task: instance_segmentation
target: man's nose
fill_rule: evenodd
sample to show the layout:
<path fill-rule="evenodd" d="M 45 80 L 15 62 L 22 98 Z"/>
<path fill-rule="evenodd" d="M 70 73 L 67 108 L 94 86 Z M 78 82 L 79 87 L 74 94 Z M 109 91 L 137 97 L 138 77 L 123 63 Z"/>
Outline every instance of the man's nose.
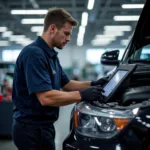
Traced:
<path fill-rule="evenodd" d="M 70 35 L 66 37 L 66 41 L 69 42 L 70 40 Z"/>

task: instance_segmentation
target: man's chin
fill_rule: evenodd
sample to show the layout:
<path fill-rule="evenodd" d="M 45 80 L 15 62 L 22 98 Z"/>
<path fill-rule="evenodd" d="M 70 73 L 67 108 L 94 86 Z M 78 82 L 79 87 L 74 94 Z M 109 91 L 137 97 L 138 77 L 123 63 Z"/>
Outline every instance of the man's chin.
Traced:
<path fill-rule="evenodd" d="M 58 46 L 55 48 L 59 48 L 57 49 L 62 50 L 64 46 Z"/>

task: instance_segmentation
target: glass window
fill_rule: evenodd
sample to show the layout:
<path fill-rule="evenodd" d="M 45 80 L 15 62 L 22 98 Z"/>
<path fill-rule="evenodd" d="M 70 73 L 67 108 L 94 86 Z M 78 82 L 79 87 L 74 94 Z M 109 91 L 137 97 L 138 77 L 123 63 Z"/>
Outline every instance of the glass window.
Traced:
<path fill-rule="evenodd" d="M 144 46 L 139 49 L 135 51 L 135 53 L 131 56 L 132 60 L 136 60 L 134 61 L 139 60 L 143 61 L 141 60 L 145 61 L 143 60 L 147 61 L 150 60 L 150 44 L 145 46 Z"/>
<path fill-rule="evenodd" d="M 21 50 L 3 50 L 2 55 L 2 60 L 5 61 L 16 61 L 17 58 Z"/>

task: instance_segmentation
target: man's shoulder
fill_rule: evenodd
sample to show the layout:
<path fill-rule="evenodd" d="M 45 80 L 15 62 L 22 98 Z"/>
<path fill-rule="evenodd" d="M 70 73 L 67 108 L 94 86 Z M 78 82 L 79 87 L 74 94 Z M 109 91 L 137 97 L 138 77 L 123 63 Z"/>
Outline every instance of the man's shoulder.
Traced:
<path fill-rule="evenodd" d="M 44 56 L 44 55 L 43 51 L 41 47 L 38 46 L 40 45 L 38 45 L 34 42 L 26 46 L 22 49 L 21 55 L 28 56 L 30 55 L 35 56 L 42 56 L 40 57 Z"/>
<path fill-rule="evenodd" d="M 45 59 L 45 55 L 44 55 L 43 51 L 38 45 L 34 44 L 34 42 L 24 47 L 20 53 L 17 59 L 16 64 L 18 64 L 19 62 L 19 64 L 23 62 L 27 62 L 25 61 L 30 60 L 39 59 L 40 58 L 44 60 Z"/>
<path fill-rule="evenodd" d="M 23 48 L 23 51 L 32 52 L 30 53 L 34 52 L 33 53 L 37 52 L 42 53 L 42 49 L 38 46 L 40 45 L 38 45 L 34 42 L 28 45 Z"/>

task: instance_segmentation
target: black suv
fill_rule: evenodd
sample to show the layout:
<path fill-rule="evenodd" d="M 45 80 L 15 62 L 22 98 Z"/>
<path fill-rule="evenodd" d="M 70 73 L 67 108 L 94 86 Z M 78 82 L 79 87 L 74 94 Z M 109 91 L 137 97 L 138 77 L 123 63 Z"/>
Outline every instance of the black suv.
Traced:
<path fill-rule="evenodd" d="M 63 143 L 63 150 L 97 150 L 95 149 L 104 150 L 149 150 L 150 148 L 150 0 L 147 0 L 143 9 L 141 15 L 134 33 L 131 40 L 126 49 L 124 53 L 123 57 L 121 61 L 118 60 L 118 55 L 119 51 L 115 50 L 109 51 L 104 53 L 101 58 L 101 63 L 104 64 L 110 65 L 114 64 L 118 67 L 122 65 L 129 65 L 136 64 L 137 66 L 134 72 L 124 80 L 121 86 L 109 100 L 107 103 L 94 102 L 91 104 L 83 102 L 76 104 L 72 112 L 70 123 L 70 132 L 68 136 Z"/>

